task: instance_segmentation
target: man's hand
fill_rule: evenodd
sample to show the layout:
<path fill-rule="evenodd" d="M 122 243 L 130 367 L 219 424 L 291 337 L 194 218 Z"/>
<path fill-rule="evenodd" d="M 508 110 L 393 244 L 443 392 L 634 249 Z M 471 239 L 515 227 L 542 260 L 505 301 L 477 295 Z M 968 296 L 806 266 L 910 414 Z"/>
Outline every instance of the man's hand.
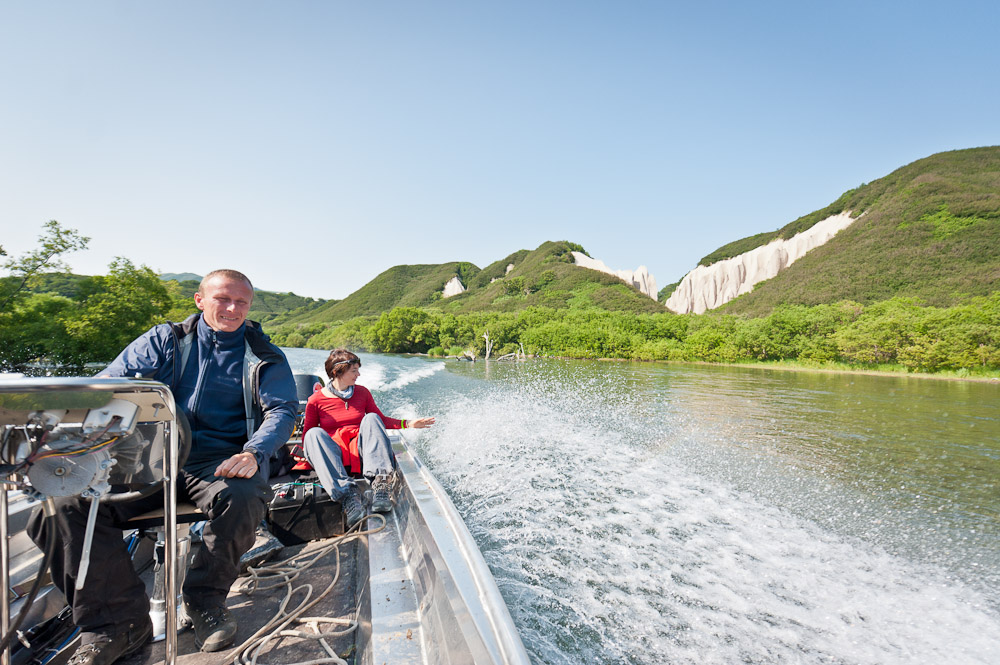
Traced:
<path fill-rule="evenodd" d="M 249 452 L 242 452 L 231 457 L 221 463 L 217 468 L 214 475 L 218 477 L 229 478 L 250 478 L 257 472 L 258 468 L 257 462 L 255 456 Z"/>

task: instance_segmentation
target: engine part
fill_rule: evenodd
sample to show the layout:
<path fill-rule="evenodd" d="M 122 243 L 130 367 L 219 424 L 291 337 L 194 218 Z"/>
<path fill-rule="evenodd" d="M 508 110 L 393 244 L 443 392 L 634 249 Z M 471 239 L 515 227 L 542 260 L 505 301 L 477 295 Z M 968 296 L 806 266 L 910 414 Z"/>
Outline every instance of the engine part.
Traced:
<path fill-rule="evenodd" d="M 127 435 L 133 430 L 138 412 L 138 407 L 135 403 L 121 399 L 112 399 L 103 407 L 89 410 L 83 423 L 82 430 L 85 434 L 100 432 L 102 436 L 109 436 Z"/>
<path fill-rule="evenodd" d="M 60 497 L 79 494 L 85 496 L 102 496 L 111 489 L 107 481 L 114 462 L 107 451 L 102 449 L 85 455 L 43 457 L 32 464 L 27 473 L 28 479 L 35 491 L 44 496 Z"/>

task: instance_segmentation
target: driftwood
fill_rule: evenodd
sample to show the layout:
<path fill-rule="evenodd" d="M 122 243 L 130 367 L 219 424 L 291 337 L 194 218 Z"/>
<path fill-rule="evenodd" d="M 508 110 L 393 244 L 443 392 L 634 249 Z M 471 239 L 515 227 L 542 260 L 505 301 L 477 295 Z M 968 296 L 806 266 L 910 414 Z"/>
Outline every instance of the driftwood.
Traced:
<path fill-rule="evenodd" d="M 485 359 L 488 361 L 492 351 L 493 343 L 490 338 L 488 329 L 483 333 L 483 336 L 486 341 L 486 346 Z"/>

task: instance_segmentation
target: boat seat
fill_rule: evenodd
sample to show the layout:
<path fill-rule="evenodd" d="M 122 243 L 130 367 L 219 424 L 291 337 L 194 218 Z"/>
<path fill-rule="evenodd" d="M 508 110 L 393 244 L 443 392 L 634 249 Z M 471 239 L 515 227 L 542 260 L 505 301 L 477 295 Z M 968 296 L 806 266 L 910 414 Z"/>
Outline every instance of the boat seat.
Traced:
<path fill-rule="evenodd" d="M 126 522 L 124 526 L 128 528 L 144 529 L 163 528 L 165 524 L 165 515 L 163 507 L 159 507 L 133 517 Z M 181 502 L 176 505 L 176 518 L 177 524 L 191 524 L 208 518 L 194 503 Z"/>
<path fill-rule="evenodd" d="M 123 526 L 157 534 L 154 555 L 155 561 L 153 591 L 150 597 L 150 615 L 153 625 L 153 641 L 157 642 L 166 638 L 166 606 L 165 553 L 166 541 L 164 508 L 160 507 L 129 519 Z M 190 549 L 189 524 L 207 519 L 207 515 L 192 503 L 181 502 L 176 505 L 177 539 L 177 550 L 175 554 L 177 563 L 177 601 L 178 627 L 184 620 L 181 593 L 187 569 Z"/>

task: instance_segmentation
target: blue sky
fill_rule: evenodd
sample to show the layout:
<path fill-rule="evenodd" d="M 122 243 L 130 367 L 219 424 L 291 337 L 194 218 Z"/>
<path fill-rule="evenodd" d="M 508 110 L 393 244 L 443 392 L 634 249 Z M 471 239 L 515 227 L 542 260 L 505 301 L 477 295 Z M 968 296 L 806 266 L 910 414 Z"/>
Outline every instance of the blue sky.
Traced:
<path fill-rule="evenodd" d="M 67 257 L 74 272 L 102 275 L 116 255 L 163 272 L 204 272 L 223 266 L 245 271 L 258 287 L 320 298 L 343 298 L 392 265 L 466 260 L 483 267 L 521 248 L 533 249 L 546 240 L 572 240 L 615 269 L 647 266 L 661 287 L 679 279 L 703 256 L 731 240 L 774 229 L 832 202 L 843 192 L 938 151 L 1000 144 L 1000 53 L 995 46 L 1000 10 L 995 2 L 473 2 L 318 2 L 5 2 L 0 7 L 0 245 L 13 255 L 31 249 L 49 218 L 91 237 L 90 249 Z"/>

